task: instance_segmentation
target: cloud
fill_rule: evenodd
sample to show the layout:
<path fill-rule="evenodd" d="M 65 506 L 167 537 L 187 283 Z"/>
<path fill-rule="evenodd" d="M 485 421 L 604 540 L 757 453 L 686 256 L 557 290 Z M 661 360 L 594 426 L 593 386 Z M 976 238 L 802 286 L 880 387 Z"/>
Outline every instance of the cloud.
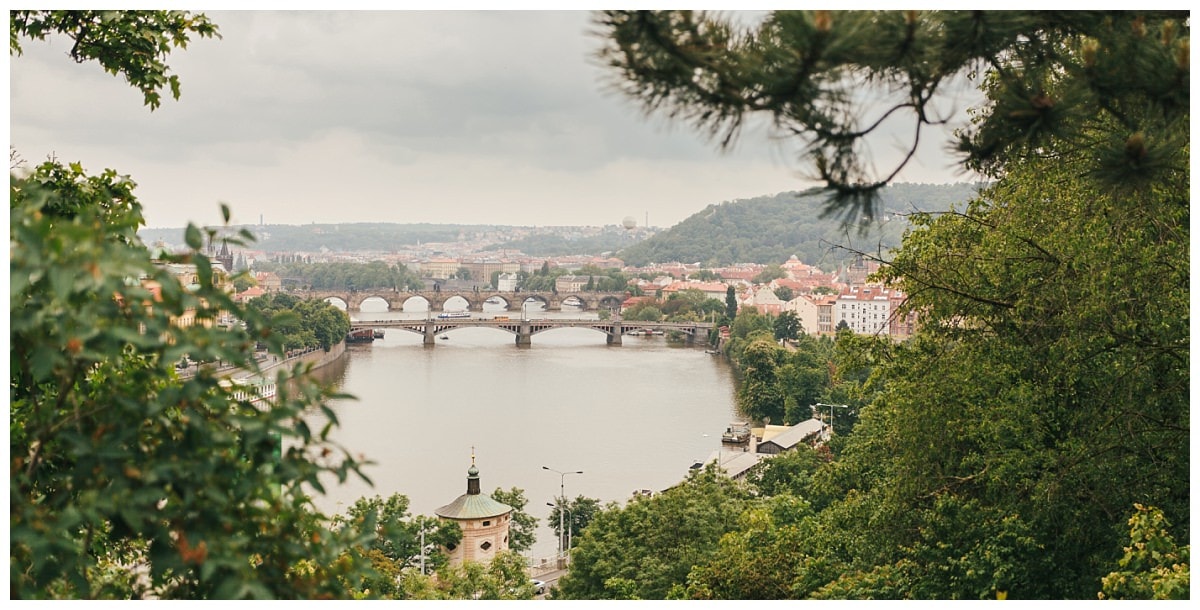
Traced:
<path fill-rule="evenodd" d="M 135 90 L 93 64 L 77 65 L 64 56 L 69 40 L 27 43 L 24 56 L 10 59 L 11 143 L 29 160 L 51 153 L 66 161 L 82 161 L 91 172 L 110 167 L 134 177 L 151 226 L 180 226 L 187 221 L 216 222 L 217 201 L 227 201 L 244 221 L 255 222 L 260 213 L 277 223 L 360 221 L 534 224 L 606 224 L 649 212 L 653 224 L 670 225 L 712 203 L 806 187 L 796 176 L 791 142 L 773 143 L 762 128 L 749 130 L 734 151 L 722 152 L 687 126 L 644 117 L 634 103 L 605 91 L 608 76 L 596 65 L 589 13 L 582 11 L 238 11 L 208 13 L 221 30 L 221 40 L 195 40 L 167 60 L 182 82 L 182 97 L 150 113 Z"/>

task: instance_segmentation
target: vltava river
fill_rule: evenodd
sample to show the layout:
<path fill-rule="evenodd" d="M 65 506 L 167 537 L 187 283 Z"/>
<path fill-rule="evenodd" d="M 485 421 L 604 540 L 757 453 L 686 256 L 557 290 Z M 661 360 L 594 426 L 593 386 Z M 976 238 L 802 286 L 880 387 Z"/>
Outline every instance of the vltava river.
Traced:
<path fill-rule="evenodd" d="M 662 338 L 624 337 L 624 346 L 608 346 L 602 333 L 586 329 L 558 329 L 535 335 L 529 348 L 516 348 L 513 335 L 496 329 L 469 328 L 453 331 L 433 347 L 424 347 L 418 334 L 392 329 L 372 344 L 349 345 L 345 358 L 322 372 L 359 400 L 333 403 L 342 425 L 333 438 L 351 451 L 376 463 L 365 469 L 375 488 L 357 480 L 341 486 L 328 484 L 326 496 L 317 498 L 318 507 L 328 514 L 341 512 L 359 496 L 403 494 L 410 499 L 412 513 L 428 515 L 466 491 L 466 473 L 474 450 L 484 492 L 515 487 L 525 490 L 527 512 L 540 519 L 534 557 L 553 555 L 557 542 L 546 521 L 563 478 L 541 467 L 584 473 L 565 476 L 566 497 L 583 496 L 624 503 L 636 489 L 662 490 L 684 479 L 692 462 L 703 460 L 720 445 L 720 435 L 734 415 L 734 380 L 727 362 L 698 348 L 672 347 Z M 425 313 L 355 313 L 355 319 L 425 317 Z M 591 314 L 536 312 L 537 317 L 595 317 Z M 484 314 L 521 315 L 491 310 Z"/>

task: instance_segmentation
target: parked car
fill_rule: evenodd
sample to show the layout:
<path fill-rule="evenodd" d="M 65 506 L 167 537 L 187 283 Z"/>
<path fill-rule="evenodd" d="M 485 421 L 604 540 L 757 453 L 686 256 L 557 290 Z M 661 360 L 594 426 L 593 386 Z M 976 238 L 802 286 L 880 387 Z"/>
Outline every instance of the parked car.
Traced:
<path fill-rule="evenodd" d="M 531 582 L 534 587 L 536 595 L 541 595 L 545 594 L 546 586 L 544 582 L 536 579 L 532 579 Z"/>

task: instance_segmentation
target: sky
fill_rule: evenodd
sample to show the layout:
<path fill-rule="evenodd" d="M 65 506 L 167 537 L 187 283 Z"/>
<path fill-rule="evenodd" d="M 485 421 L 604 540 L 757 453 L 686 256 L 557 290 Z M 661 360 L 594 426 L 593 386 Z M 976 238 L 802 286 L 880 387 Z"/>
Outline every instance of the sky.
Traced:
<path fill-rule="evenodd" d="M 52 156 L 63 162 L 80 162 L 90 174 L 111 168 L 134 179 L 149 228 L 180 227 L 187 223 L 220 224 L 220 203 L 229 204 L 235 224 L 291 224 L 365 222 L 487 224 L 531 226 L 614 225 L 631 216 L 640 224 L 668 227 L 712 204 L 807 188 L 794 144 L 759 126 L 746 130 L 732 150 L 723 151 L 688 124 L 645 115 L 634 101 L 612 92 L 612 76 L 594 59 L 599 43 L 588 11 L 217 11 L 204 11 L 220 27 L 221 39 L 196 39 L 166 59 L 182 84 L 182 95 L 151 112 L 136 89 L 92 63 L 76 64 L 66 56 L 71 40 L 57 35 L 44 42 L 22 41 L 23 55 L 9 57 L 10 146 L 30 164 Z M 965 179 L 940 152 L 946 138 L 925 138 L 933 142 L 899 181 L 941 183 Z M 750 24 L 762 13 L 746 13 L 736 17 Z"/>

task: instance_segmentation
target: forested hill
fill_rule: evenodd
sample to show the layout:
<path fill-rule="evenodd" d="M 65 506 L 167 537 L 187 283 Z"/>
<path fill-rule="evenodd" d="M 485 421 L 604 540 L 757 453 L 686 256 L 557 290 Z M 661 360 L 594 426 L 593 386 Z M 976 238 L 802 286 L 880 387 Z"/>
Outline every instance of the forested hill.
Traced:
<path fill-rule="evenodd" d="M 954 204 L 969 200 L 979 187 L 974 184 L 959 183 L 947 185 L 907 184 L 891 185 L 883 190 L 877 216 L 866 234 L 860 234 L 857 227 L 845 227 L 840 217 L 821 218 L 826 198 L 815 192 L 789 192 L 711 205 L 671 228 L 619 252 L 618 257 L 633 266 L 667 262 L 700 263 L 713 266 L 744 262 L 777 263 L 784 261 L 794 254 L 803 262 L 829 268 L 852 255 L 842 247 L 874 252 L 881 246 L 885 249 L 897 247 L 908 224 L 904 213 L 916 211 L 945 211 Z"/>

